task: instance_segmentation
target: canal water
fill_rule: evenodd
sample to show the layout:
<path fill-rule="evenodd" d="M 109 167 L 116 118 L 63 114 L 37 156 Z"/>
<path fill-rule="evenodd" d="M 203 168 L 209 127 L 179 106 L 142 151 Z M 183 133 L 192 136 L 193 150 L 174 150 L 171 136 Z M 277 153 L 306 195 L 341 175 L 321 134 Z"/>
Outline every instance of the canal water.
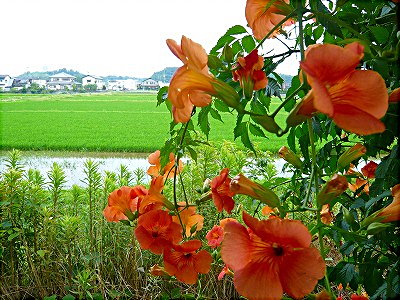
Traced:
<path fill-rule="evenodd" d="M 141 169 L 145 173 L 150 165 L 147 160 L 148 154 L 124 153 L 109 153 L 105 152 L 97 153 L 69 152 L 54 152 L 28 151 L 22 153 L 20 161 L 25 170 L 34 169 L 39 171 L 45 179 L 54 162 L 60 165 L 64 172 L 66 177 L 66 182 L 65 187 L 68 188 L 75 184 L 82 187 L 86 185 L 81 181 L 85 178 L 84 167 L 84 163 L 89 159 L 98 164 L 100 173 L 104 175 L 106 170 L 118 174 L 120 170 L 120 166 L 123 164 L 132 175 L 137 169 Z M 286 177 L 290 177 L 292 174 L 282 171 L 285 161 L 282 159 L 277 159 L 274 163 L 279 176 Z M 6 152 L 0 152 L 0 174 L 6 169 Z M 149 181 L 150 177 L 146 174 L 145 180 Z"/>

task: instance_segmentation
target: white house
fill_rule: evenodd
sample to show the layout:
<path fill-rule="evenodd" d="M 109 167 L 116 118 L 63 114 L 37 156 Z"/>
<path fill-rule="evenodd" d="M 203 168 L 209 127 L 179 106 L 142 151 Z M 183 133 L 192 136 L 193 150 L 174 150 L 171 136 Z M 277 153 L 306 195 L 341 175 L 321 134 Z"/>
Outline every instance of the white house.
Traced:
<path fill-rule="evenodd" d="M 75 82 L 76 77 L 63 72 L 50 76 L 50 80 L 46 83 L 47 88 L 51 90 L 57 90 L 72 89 L 74 84 L 75 85 L 80 85 L 80 83 Z"/>
<path fill-rule="evenodd" d="M 0 91 L 10 91 L 11 88 L 14 80 L 11 76 L 7 75 L 0 75 Z"/>
<path fill-rule="evenodd" d="M 39 87 L 45 87 L 47 82 L 46 80 L 42 79 L 32 79 L 32 83 L 35 83 L 39 85 Z"/>
<path fill-rule="evenodd" d="M 30 87 L 32 82 L 32 79 L 14 79 L 12 86 L 13 89 L 18 90 L 18 91 L 23 89 L 26 88 L 26 89 Z"/>
<path fill-rule="evenodd" d="M 90 84 L 96 84 L 98 90 L 101 90 L 105 84 L 104 83 L 103 79 L 100 77 L 89 75 L 88 75 L 82 78 L 82 85 L 84 86 Z"/>
<path fill-rule="evenodd" d="M 160 86 L 158 82 L 150 78 L 147 79 L 143 81 L 139 84 L 138 85 L 138 89 L 147 90 L 157 90 L 161 87 Z"/>

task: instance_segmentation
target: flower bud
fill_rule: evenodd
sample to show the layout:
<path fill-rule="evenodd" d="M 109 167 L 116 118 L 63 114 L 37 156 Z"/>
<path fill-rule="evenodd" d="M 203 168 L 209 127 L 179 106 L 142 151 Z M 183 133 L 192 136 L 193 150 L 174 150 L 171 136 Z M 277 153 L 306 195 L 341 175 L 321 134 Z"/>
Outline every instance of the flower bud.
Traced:
<path fill-rule="evenodd" d="M 344 218 L 347 223 L 347 224 L 352 225 L 356 222 L 354 216 L 347 208 L 343 207 L 342 208 Z"/>
<path fill-rule="evenodd" d="M 325 184 L 320 192 L 318 193 L 317 198 L 317 203 L 320 205 L 328 204 L 329 203 L 340 195 L 347 189 L 348 185 L 348 183 L 346 177 L 342 176 L 343 175 L 334 174 L 332 178 L 327 182 Z"/>
<path fill-rule="evenodd" d="M 215 91 L 213 95 L 221 100 L 227 105 L 230 107 L 237 109 L 239 112 L 243 111 L 242 105 L 241 105 L 240 101 L 240 97 L 235 90 L 231 86 L 226 83 L 219 80 L 215 80 L 211 83 Z"/>
<path fill-rule="evenodd" d="M 273 118 L 266 115 L 262 115 L 264 116 L 251 116 L 252 119 L 260 125 L 267 131 L 275 134 L 280 132 L 281 130 L 281 129 L 278 124 L 277 124 Z"/>
<path fill-rule="evenodd" d="M 232 49 L 227 42 L 224 47 L 222 51 L 222 55 L 225 61 L 228 62 L 232 62 L 233 60 L 233 53 Z"/>
<path fill-rule="evenodd" d="M 357 144 L 347 150 L 339 157 L 338 162 L 338 169 L 342 169 L 346 167 L 353 161 L 357 159 L 365 154 L 367 150 L 366 147 L 359 143 L 357 143 Z"/>
<path fill-rule="evenodd" d="M 247 195 L 255 199 L 257 199 L 271 207 L 279 207 L 279 199 L 277 195 L 271 190 L 266 188 L 259 184 L 254 182 L 243 175 L 244 174 L 239 174 L 231 180 L 230 186 L 230 190 L 236 194 L 242 194 Z"/>
<path fill-rule="evenodd" d="M 302 168 L 302 162 L 298 156 L 291 150 L 285 146 L 282 146 L 279 150 L 279 156 L 292 165 L 297 168 L 300 169 Z"/>

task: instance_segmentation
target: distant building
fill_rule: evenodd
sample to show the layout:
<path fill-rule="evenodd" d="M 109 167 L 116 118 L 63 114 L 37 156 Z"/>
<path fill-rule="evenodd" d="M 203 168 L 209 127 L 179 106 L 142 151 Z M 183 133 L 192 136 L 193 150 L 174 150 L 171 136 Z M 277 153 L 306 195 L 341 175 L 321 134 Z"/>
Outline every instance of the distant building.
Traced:
<path fill-rule="evenodd" d="M 32 79 L 14 79 L 14 80 L 12 84 L 12 88 L 19 91 L 20 90 L 24 89 L 22 88 L 26 88 L 26 89 L 30 87 L 32 82 Z"/>
<path fill-rule="evenodd" d="M 42 79 L 32 79 L 32 83 L 35 83 L 39 85 L 39 87 L 45 87 L 47 82 L 46 80 Z"/>
<path fill-rule="evenodd" d="M 107 83 L 107 90 L 119 91 L 128 90 L 137 90 L 137 81 L 133 79 L 127 79 L 125 80 L 109 80 Z"/>
<path fill-rule="evenodd" d="M 90 84 L 95 84 L 97 85 L 97 89 L 100 90 L 105 86 L 103 79 L 100 77 L 89 75 L 88 75 L 82 78 L 82 86 L 84 86 Z"/>
<path fill-rule="evenodd" d="M 59 90 L 72 89 L 74 85 L 79 85 L 81 84 L 75 81 L 76 77 L 63 72 L 50 76 L 50 80 L 46 83 L 46 87 L 50 90 Z"/>
<path fill-rule="evenodd" d="M 160 86 L 158 82 L 150 78 L 147 79 L 143 81 L 139 84 L 138 85 L 138 89 L 147 90 L 157 90 L 161 87 Z"/>
<path fill-rule="evenodd" d="M 10 91 L 11 88 L 14 80 L 11 76 L 7 75 L 0 75 L 0 90 L 3 91 Z"/>

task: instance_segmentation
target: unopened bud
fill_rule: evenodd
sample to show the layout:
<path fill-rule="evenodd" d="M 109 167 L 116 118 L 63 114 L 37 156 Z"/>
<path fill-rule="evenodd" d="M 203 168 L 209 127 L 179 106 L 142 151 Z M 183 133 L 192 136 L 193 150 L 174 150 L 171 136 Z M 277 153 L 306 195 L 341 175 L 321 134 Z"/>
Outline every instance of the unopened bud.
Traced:
<path fill-rule="evenodd" d="M 265 115 L 262 116 L 251 116 L 252 119 L 260 125 L 267 131 L 275 134 L 280 132 L 282 130 L 272 117 Z"/>
<path fill-rule="evenodd" d="M 348 183 L 346 177 L 342 176 L 343 175 L 334 174 L 332 178 L 327 182 L 325 184 L 322 189 L 318 194 L 317 197 L 317 201 L 319 205 L 322 205 L 330 203 L 333 200 L 339 196 L 347 189 L 348 185 Z"/>
<path fill-rule="evenodd" d="M 238 110 L 238 112 L 242 112 L 243 110 L 242 106 L 240 102 L 240 98 L 241 98 L 235 90 L 231 86 L 226 83 L 219 80 L 216 80 L 212 82 L 213 89 L 214 87 L 215 93 L 213 95 L 221 100 L 227 105 Z"/>
<path fill-rule="evenodd" d="M 339 169 L 343 169 L 348 166 L 351 162 L 359 158 L 365 154 L 367 150 L 366 147 L 359 143 L 357 143 L 357 144 L 347 150 L 339 157 L 338 162 L 338 167 Z"/>
<path fill-rule="evenodd" d="M 222 51 L 222 55 L 225 61 L 228 62 L 232 62 L 233 60 L 233 53 L 232 49 L 227 42 L 224 47 Z"/>
<path fill-rule="evenodd" d="M 239 174 L 231 180 L 230 186 L 230 190 L 236 194 L 242 194 L 247 195 L 264 203 L 271 207 L 277 207 L 280 205 L 278 196 L 270 189 L 266 188 L 259 184 L 254 182 L 246 177 L 242 174 Z"/>
<path fill-rule="evenodd" d="M 342 210 L 344 218 L 347 223 L 347 224 L 352 225 L 356 222 L 354 216 L 347 208 L 343 207 L 342 206 Z"/>
<path fill-rule="evenodd" d="M 291 150 L 285 146 L 282 146 L 279 150 L 279 156 L 292 165 L 297 168 L 300 169 L 302 168 L 302 162 L 298 156 Z"/>

